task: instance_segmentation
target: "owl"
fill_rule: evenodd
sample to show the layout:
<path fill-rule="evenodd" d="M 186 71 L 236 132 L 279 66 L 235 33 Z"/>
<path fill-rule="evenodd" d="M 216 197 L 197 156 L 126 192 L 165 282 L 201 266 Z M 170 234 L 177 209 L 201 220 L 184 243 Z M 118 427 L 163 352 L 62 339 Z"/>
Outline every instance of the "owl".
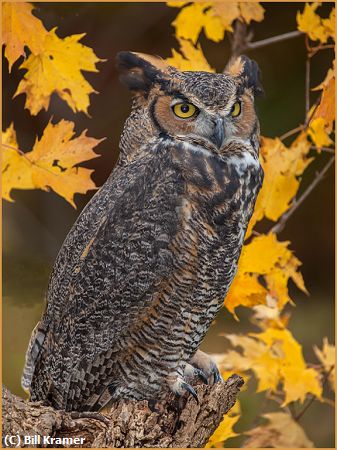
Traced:
<path fill-rule="evenodd" d="M 196 394 L 190 381 L 196 376 L 209 383 L 221 382 L 219 371 L 210 357 L 198 349 L 203 338 L 222 305 L 235 274 L 245 234 L 263 178 L 263 173 L 259 163 L 259 124 L 254 105 L 254 98 L 262 92 L 257 63 L 243 56 L 230 60 L 223 74 L 192 71 L 181 71 L 169 66 L 159 58 L 134 52 L 120 52 L 116 58 L 122 81 L 133 94 L 132 111 L 125 124 L 121 138 L 119 159 L 109 178 L 84 209 L 69 233 L 58 255 L 50 278 L 44 314 L 34 330 L 28 348 L 22 382 L 32 401 L 41 400 L 57 409 L 69 411 L 97 411 L 109 403 L 121 399 L 163 400 L 172 391 L 178 396 Z"/>

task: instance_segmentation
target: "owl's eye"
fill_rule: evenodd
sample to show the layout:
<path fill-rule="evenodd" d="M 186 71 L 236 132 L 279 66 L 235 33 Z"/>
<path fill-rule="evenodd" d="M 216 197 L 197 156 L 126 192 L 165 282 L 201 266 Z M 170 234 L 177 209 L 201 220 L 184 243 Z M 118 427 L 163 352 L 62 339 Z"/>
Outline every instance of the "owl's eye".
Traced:
<path fill-rule="evenodd" d="M 231 112 L 231 116 L 233 117 L 237 117 L 241 112 L 241 104 L 240 102 L 236 102 L 232 107 Z"/>
<path fill-rule="evenodd" d="M 183 103 L 179 103 L 174 105 L 173 107 L 173 111 L 176 116 L 183 119 L 190 118 L 198 112 L 198 110 L 193 104 L 184 102 Z"/>

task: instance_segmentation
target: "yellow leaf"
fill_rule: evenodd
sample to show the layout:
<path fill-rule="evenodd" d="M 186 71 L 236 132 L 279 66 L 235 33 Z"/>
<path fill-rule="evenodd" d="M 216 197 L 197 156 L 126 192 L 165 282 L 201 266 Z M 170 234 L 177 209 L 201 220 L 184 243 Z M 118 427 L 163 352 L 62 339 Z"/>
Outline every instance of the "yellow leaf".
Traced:
<path fill-rule="evenodd" d="M 266 304 L 267 293 L 277 300 L 278 308 L 281 310 L 287 302 L 291 302 L 288 292 L 288 283 L 291 278 L 298 288 L 307 293 L 302 276 L 298 270 L 301 264 L 288 248 L 289 242 L 279 242 L 273 232 L 266 235 L 262 235 L 254 238 L 250 243 L 243 246 L 242 252 L 239 261 L 237 274 L 232 284 L 224 303 L 225 307 L 236 317 L 234 312 L 236 307 L 241 306 L 252 307 L 259 304 Z M 257 277 L 262 275 L 264 276 L 268 289 L 268 291 L 261 285 Z"/>
<path fill-rule="evenodd" d="M 336 355 L 335 350 L 335 346 L 328 343 L 328 339 L 324 336 L 322 351 L 316 346 L 314 346 L 314 351 L 317 357 L 321 363 L 323 367 L 325 373 L 329 373 L 329 380 L 331 388 L 335 391 L 335 359 Z"/>
<path fill-rule="evenodd" d="M 28 70 L 22 81 L 21 81 L 15 94 L 18 95 L 23 93 L 27 95 L 25 107 L 29 109 L 34 116 L 42 109 L 48 109 L 51 95 L 55 92 L 64 100 L 65 100 L 74 112 L 78 111 L 82 111 L 86 112 L 89 105 L 89 94 L 95 92 L 92 87 L 83 77 L 82 70 L 96 72 L 95 64 L 101 60 L 97 58 L 92 49 L 83 45 L 78 42 L 85 34 L 75 35 L 60 39 L 53 29 L 48 33 L 43 42 L 43 52 L 36 55 L 32 54 L 27 59 L 20 67 Z"/>
<path fill-rule="evenodd" d="M 9 68 L 10 72 L 13 64 L 20 56 L 25 56 L 24 46 L 28 46 L 30 50 L 34 55 L 43 52 L 43 42 L 47 32 L 40 21 L 32 13 L 33 7 L 30 3 L 18 2 L 14 3 L 5 2 L 2 6 L 2 30 L 3 42 L 6 46 L 5 51 L 5 55 L 9 62 Z"/>
<path fill-rule="evenodd" d="M 9 201 L 14 201 L 10 196 L 10 192 L 13 186 L 19 189 L 34 189 L 34 184 L 33 184 L 30 171 L 31 165 L 30 161 L 23 155 L 19 153 L 18 147 L 16 139 L 16 134 L 12 123 L 11 125 L 6 131 L 2 133 L 2 194 L 3 198 Z"/>
<path fill-rule="evenodd" d="M 310 149 L 310 145 L 305 132 L 302 132 L 293 143 L 289 149 L 277 138 L 273 139 L 269 138 L 262 138 L 262 145 L 260 151 L 260 161 L 264 171 L 264 180 L 262 188 L 258 196 L 253 215 L 248 228 L 247 237 L 256 223 L 265 217 L 276 222 L 281 216 L 291 205 L 291 201 L 295 196 L 299 187 L 299 178 L 313 159 L 307 156 Z"/>
<path fill-rule="evenodd" d="M 321 3 L 314 3 L 310 4 L 306 3 L 304 9 L 303 13 L 297 12 L 297 19 L 298 29 L 304 33 L 308 34 L 309 38 L 314 41 L 318 40 L 322 43 L 326 42 L 329 36 L 330 25 L 331 27 L 330 20 L 327 24 L 327 26 L 323 25 L 322 20 L 315 12 L 318 7 Z"/>
<path fill-rule="evenodd" d="M 251 308 L 256 305 L 265 303 L 267 291 L 259 282 L 256 273 L 252 275 L 244 272 L 239 272 L 235 278 L 232 284 L 229 292 L 226 297 L 225 301 L 225 305 L 229 312 L 231 312 L 236 320 L 239 320 L 235 313 L 235 309 L 239 306 L 243 306 Z"/>
<path fill-rule="evenodd" d="M 241 15 L 245 22 L 249 25 L 252 20 L 259 22 L 263 20 L 264 16 L 264 8 L 257 2 L 241 2 L 239 3 Z"/>
<path fill-rule="evenodd" d="M 176 18 L 172 24 L 176 30 L 176 37 L 185 39 L 190 40 L 195 44 L 204 25 L 205 19 L 204 10 L 211 5 L 208 3 L 193 3 L 185 7 L 181 10 Z"/>
<path fill-rule="evenodd" d="M 230 438 L 233 438 L 239 434 L 233 431 L 234 425 L 239 421 L 240 415 L 231 416 L 227 415 L 224 415 L 223 419 L 219 426 L 215 431 L 205 446 L 205 448 L 222 448 L 224 443 Z"/>
<path fill-rule="evenodd" d="M 305 369 L 296 367 L 283 367 L 282 373 L 284 380 L 284 390 L 286 394 L 285 400 L 283 406 L 293 401 L 299 400 L 303 403 L 305 401 L 307 393 L 314 395 L 318 398 L 321 399 L 322 390 L 317 373 L 314 369 L 310 368 Z"/>
<path fill-rule="evenodd" d="M 211 13 L 216 17 L 218 17 L 224 31 L 233 31 L 232 25 L 233 21 L 239 18 L 240 14 L 239 3 L 237 2 L 214 2 L 212 6 Z"/>
<path fill-rule="evenodd" d="M 250 333 L 249 336 L 235 335 L 232 334 L 224 336 L 230 341 L 233 346 L 241 347 L 242 355 L 236 351 L 230 350 L 223 354 L 218 356 L 217 361 L 219 367 L 223 370 L 229 371 L 229 370 L 246 372 L 250 370 L 253 371 L 258 381 L 258 387 L 257 392 L 268 390 L 279 393 L 281 384 L 285 395 L 285 404 L 294 401 L 303 401 L 308 393 L 314 395 L 320 400 L 322 389 L 319 382 L 319 377 L 316 371 L 307 367 L 303 357 L 302 350 L 300 344 L 295 340 L 290 331 L 284 328 L 269 328 L 259 333 Z"/>
<path fill-rule="evenodd" d="M 322 390 L 317 373 L 314 369 L 308 369 L 303 358 L 301 346 L 287 329 L 267 329 L 266 331 L 256 334 L 251 332 L 251 336 L 266 344 L 268 351 L 273 356 L 273 360 L 269 359 L 269 363 L 265 360 L 257 360 L 252 368 L 260 379 L 266 374 L 257 373 L 255 366 L 262 366 L 269 371 L 274 370 L 274 376 L 269 388 L 276 391 L 275 377 L 282 381 L 285 394 L 285 398 L 284 405 L 297 400 L 304 402 L 307 394 L 310 393 L 320 399 Z M 269 356 L 265 354 L 264 357 Z"/>
<path fill-rule="evenodd" d="M 98 157 L 92 149 L 101 141 L 87 136 L 83 133 L 79 137 L 72 139 L 74 135 L 73 123 L 62 120 L 56 125 L 48 124 L 41 139 L 36 141 L 32 151 L 23 154 L 18 150 L 3 145 L 3 194 L 6 199 L 10 199 L 9 194 L 12 189 L 40 189 L 47 190 L 52 189 L 67 200 L 75 207 L 73 199 L 75 193 L 84 193 L 91 189 L 96 189 L 95 185 L 91 179 L 92 170 L 75 166 L 84 161 Z M 18 146 L 12 141 L 13 146 Z"/>
<path fill-rule="evenodd" d="M 327 36 L 333 38 L 331 39 L 335 39 L 335 8 L 333 8 L 328 19 L 322 19 L 322 24 L 325 29 Z"/>
<path fill-rule="evenodd" d="M 333 75 L 325 85 L 323 85 L 323 90 L 321 99 L 319 104 L 312 118 L 312 121 L 319 117 L 324 119 L 326 131 L 330 133 L 333 127 L 333 123 L 335 119 L 335 78 Z"/>
<path fill-rule="evenodd" d="M 281 315 L 281 311 L 279 307 L 277 299 L 268 294 L 266 297 L 266 305 L 261 304 L 252 307 L 254 314 L 251 320 L 256 325 L 263 330 L 270 328 L 285 328 L 288 322 L 289 317 L 288 313 Z"/>
<path fill-rule="evenodd" d="M 172 57 L 166 59 L 166 62 L 170 65 L 175 67 L 182 71 L 201 71 L 214 72 L 214 69 L 211 68 L 206 59 L 201 48 L 200 43 L 195 47 L 191 42 L 183 39 L 179 39 L 180 48 L 181 54 L 174 49 L 172 49 Z"/>
<path fill-rule="evenodd" d="M 170 7 L 175 7 L 180 8 L 186 5 L 191 2 L 186 1 L 172 0 L 173 1 L 169 1 L 165 4 Z"/>
<path fill-rule="evenodd" d="M 224 34 L 226 29 L 232 31 L 232 26 L 223 26 L 222 20 L 217 16 L 213 14 L 213 9 L 210 9 L 205 12 L 203 26 L 205 30 L 205 34 L 207 38 L 215 42 L 219 42 L 224 39 Z"/>
<path fill-rule="evenodd" d="M 271 413 L 267 413 L 262 416 L 268 420 L 268 424 L 259 426 L 244 433 L 250 436 L 248 440 L 245 441 L 244 446 L 248 448 L 264 448 L 268 447 L 281 448 L 310 448 L 314 447 L 313 443 L 309 440 L 301 426 L 288 414 L 284 412 L 275 412 Z"/>
<path fill-rule="evenodd" d="M 329 138 L 328 129 L 329 129 L 328 124 L 324 118 L 322 117 L 318 117 L 316 118 L 310 122 L 310 127 L 309 125 L 308 133 L 311 138 L 313 142 L 318 148 L 319 149 L 324 146 L 329 146 L 333 144 L 333 141 Z"/>

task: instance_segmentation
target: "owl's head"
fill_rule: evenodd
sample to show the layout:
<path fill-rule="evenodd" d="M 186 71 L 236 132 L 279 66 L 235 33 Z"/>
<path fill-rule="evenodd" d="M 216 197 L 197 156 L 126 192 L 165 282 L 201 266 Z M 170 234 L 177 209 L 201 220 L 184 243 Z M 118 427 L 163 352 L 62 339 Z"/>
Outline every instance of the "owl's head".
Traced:
<path fill-rule="evenodd" d="M 164 136 L 201 146 L 219 154 L 226 151 L 226 144 L 230 141 L 238 139 L 251 145 L 254 150 L 258 152 L 259 125 L 254 105 L 254 97 L 263 93 L 259 78 L 259 69 L 257 63 L 244 56 L 230 60 L 223 74 L 217 74 L 208 72 L 180 71 L 168 65 L 159 58 L 143 54 L 128 52 L 120 52 L 117 56 L 117 65 L 121 73 L 121 81 L 128 86 L 135 96 L 133 113 L 130 117 L 139 120 L 142 128 L 141 133 L 146 129 L 147 139 L 153 135 Z"/>

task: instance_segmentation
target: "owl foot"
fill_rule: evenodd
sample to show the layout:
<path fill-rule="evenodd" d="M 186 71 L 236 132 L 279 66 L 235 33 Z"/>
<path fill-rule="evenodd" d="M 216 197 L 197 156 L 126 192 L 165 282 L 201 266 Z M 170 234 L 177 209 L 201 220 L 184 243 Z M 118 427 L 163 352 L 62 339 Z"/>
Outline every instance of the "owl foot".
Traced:
<path fill-rule="evenodd" d="M 204 384 L 208 384 L 208 380 L 206 376 L 202 370 L 187 363 L 184 370 L 184 376 L 187 378 L 194 378 L 196 377 L 200 379 Z"/>
<path fill-rule="evenodd" d="M 216 364 L 210 356 L 203 352 L 199 350 L 197 351 L 190 361 L 190 365 L 191 365 L 200 370 L 201 370 L 210 384 L 213 384 L 219 382 L 223 382 L 223 379 L 218 369 Z"/>
<path fill-rule="evenodd" d="M 199 403 L 198 399 L 197 394 L 191 385 L 187 383 L 186 382 L 182 377 L 176 375 L 168 378 L 168 383 L 171 390 L 177 397 L 181 397 L 186 391 L 190 393 L 195 399 L 197 403 Z"/>

